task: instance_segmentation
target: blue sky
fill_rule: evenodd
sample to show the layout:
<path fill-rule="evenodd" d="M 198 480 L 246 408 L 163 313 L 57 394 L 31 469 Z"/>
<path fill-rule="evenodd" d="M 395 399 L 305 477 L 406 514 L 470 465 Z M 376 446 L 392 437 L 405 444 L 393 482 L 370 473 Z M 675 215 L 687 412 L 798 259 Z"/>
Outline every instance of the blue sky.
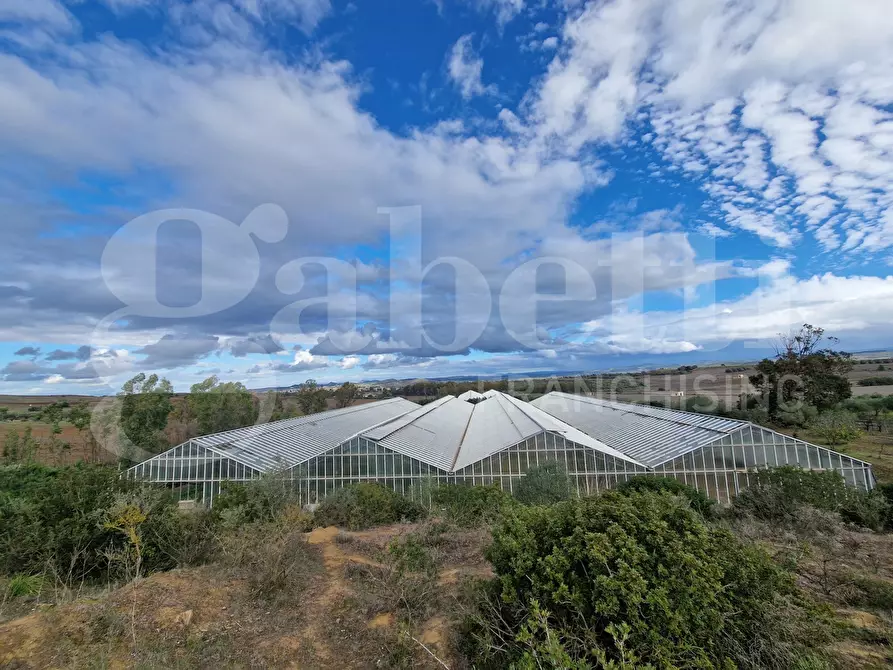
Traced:
<path fill-rule="evenodd" d="M 583 370 L 761 355 L 773 336 L 805 322 L 823 326 L 851 349 L 889 348 L 893 315 L 893 18 L 883 0 L 772 0 L 586 1 L 476 0 L 400 3 L 317 0 L 12 0 L 0 4 L 0 216 L 0 393 L 109 393 L 139 371 L 158 371 L 183 390 L 211 373 L 255 387 L 371 378 L 466 375 L 539 370 Z"/>

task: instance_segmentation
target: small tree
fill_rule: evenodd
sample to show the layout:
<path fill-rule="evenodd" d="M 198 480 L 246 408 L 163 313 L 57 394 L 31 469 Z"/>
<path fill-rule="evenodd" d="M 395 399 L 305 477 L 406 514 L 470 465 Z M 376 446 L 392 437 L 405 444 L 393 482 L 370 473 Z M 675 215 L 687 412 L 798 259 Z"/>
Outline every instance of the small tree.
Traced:
<path fill-rule="evenodd" d="M 750 382 L 764 397 L 770 417 L 774 420 L 781 411 L 796 411 L 800 405 L 807 404 L 822 410 L 833 407 L 851 396 L 851 387 L 845 375 L 852 369 L 851 354 L 827 347 L 821 349 L 821 345 L 826 339 L 831 346 L 838 344 L 837 338 L 826 337 L 824 329 L 805 323 L 799 330 L 787 335 L 780 335 L 774 359 L 765 359 L 756 366 L 757 374 L 750 376 Z"/>
<path fill-rule="evenodd" d="M 165 444 L 163 432 L 172 409 L 171 398 L 174 392 L 171 383 L 155 374 L 148 376 L 141 373 L 126 382 L 118 396 L 121 404 L 120 427 L 133 445 L 151 453 L 157 453 Z M 124 451 L 123 460 L 132 460 L 134 455 Z"/>
<path fill-rule="evenodd" d="M 811 425 L 812 430 L 822 438 L 828 445 L 841 445 L 849 443 L 859 437 L 858 421 L 856 415 L 849 411 L 841 409 L 835 409 L 821 413 Z"/>
<path fill-rule="evenodd" d="M 204 434 L 219 432 L 233 429 L 253 424 L 256 419 L 256 410 L 253 396 L 245 386 L 238 382 L 221 383 L 216 376 L 212 376 L 199 383 L 192 386 L 186 402 L 191 416 L 195 418 L 200 432 Z"/>
<path fill-rule="evenodd" d="M 319 387 L 316 381 L 312 379 L 308 379 L 301 385 L 297 394 L 297 400 L 302 412 L 306 415 L 320 412 L 326 410 L 326 395 L 324 390 Z"/>
<path fill-rule="evenodd" d="M 346 382 L 335 391 L 334 395 L 336 402 L 338 408 L 345 408 L 351 405 L 351 404 L 358 394 L 358 388 L 354 383 Z"/>

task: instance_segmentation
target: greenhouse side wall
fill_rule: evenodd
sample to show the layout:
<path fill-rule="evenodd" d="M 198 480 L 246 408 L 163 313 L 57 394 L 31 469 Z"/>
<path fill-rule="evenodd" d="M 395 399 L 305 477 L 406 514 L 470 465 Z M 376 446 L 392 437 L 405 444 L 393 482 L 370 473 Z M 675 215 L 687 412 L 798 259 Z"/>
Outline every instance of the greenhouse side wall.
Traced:
<path fill-rule="evenodd" d="M 541 433 L 470 465 L 453 474 L 382 446 L 375 441 L 359 437 L 290 470 L 288 475 L 299 492 L 302 503 L 317 503 L 335 489 L 359 482 L 376 482 L 415 499 L 426 496 L 431 486 L 442 484 L 499 485 L 510 493 L 528 468 L 551 461 L 557 461 L 565 466 L 573 481 L 579 495 L 585 495 L 609 488 L 633 476 L 648 472 L 645 468 L 577 444 L 552 433 Z"/>
<path fill-rule="evenodd" d="M 215 496 L 219 493 L 221 481 L 249 481 L 261 477 L 259 472 L 245 465 L 216 453 L 189 441 L 154 457 L 135 466 L 125 473 L 128 478 L 165 486 L 173 491 L 178 500 L 196 500 L 211 505 Z"/>
<path fill-rule="evenodd" d="M 874 480 L 870 465 L 825 448 L 757 426 L 745 426 L 740 430 L 725 436 L 713 443 L 695 450 L 655 468 L 656 473 L 671 476 L 705 493 L 712 498 L 721 502 L 729 502 L 739 492 L 749 486 L 753 471 L 757 469 L 790 465 L 813 470 L 838 470 L 848 485 L 863 490 L 874 488 Z"/>

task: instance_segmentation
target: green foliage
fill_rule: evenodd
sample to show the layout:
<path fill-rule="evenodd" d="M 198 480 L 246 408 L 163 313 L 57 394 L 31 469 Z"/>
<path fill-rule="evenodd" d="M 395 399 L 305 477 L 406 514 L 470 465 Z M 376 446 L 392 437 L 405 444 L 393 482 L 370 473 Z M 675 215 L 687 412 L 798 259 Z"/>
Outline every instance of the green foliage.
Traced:
<path fill-rule="evenodd" d="M 29 596 L 37 594 L 42 590 L 44 582 L 43 576 L 39 575 L 16 574 L 11 577 L 6 585 L 6 596 L 12 598 Z"/>
<path fill-rule="evenodd" d="M 846 410 L 840 409 L 833 409 L 821 413 L 812 423 L 810 427 L 817 434 L 829 445 L 841 445 L 849 443 L 859 437 L 860 433 L 856 415 Z"/>
<path fill-rule="evenodd" d="M 349 406 L 357 396 L 359 391 L 358 387 L 354 384 L 349 382 L 344 382 L 334 393 L 334 395 L 336 402 L 338 408 L 345 408 Z"/>
<path fill-rule="evenodd" d="M 214 500 L 213 513 L 216 519 L 225 519 L 229 525 L 272 521 L 284 513 L 288 506 L 300 507 L 300 502 L 294 483 L 287 479 L 283 473 L 270 473 L 254 481 L 243 483 L 227 481 L 221 483 L 220 493 Z"/>
<path fill-rule="evenodd" d="M 858 385 L 866 387 L 871 386 L 884 386 L 893 385 L 893 376 L 875 376 L 862 379 L 858 381 Z M 881 365 L 878 370 L 884 367 Z"/>
<path fill-rule="evenodd" d="M 639 492 L 653 492 L 681 496 L 687 499 L 692 508 L 706 518 L 710 518 L 714 515 L 716 503 L 705 494 L 692 487 L 685 484 L 674 478 L 654 475 L 640 475 L 623 482 L 616 487 L 617 491 L 624 494 Z"/>
<path fill-rule="evenodd" d="M 556 461 L 553 461 L 529 468 L 526 473 L 514 488 L 514 498 L 523 504 L 551 504 L 565 500 L 569 500 L 572 496 L 571 480 L 564 466 Z"/>
<path fill-rule="evenodd" d="M 139 522 L 141 568 L 148 572 L 170 568 L 177 564 L 177 554 L 187 540 L 198 546 L 197 535 L 182 533 L 187 527 L 174 517 L 179 514 L 173 500 L 162 490 L 137 489 L 134 484 L 119 477 L 119 473 L 112 467 L 82 464 L 56 468 L 37 465 L 14 465 L 0 468 L 0 574 L 47 573 L 62 584 L 71 585 L 86 580 L 107 578 L 111 570 L 109 556 L 121 557 L 133 543 L 112 521 L 121 519 L 125 511 L 122 501 L 129 500 L 147 517 Z"/>
<path fill-rule="evenodd" d="M 167 379 L 160 379 L 155 373 L 147 377 L 143 372 L 126 381 L 118 395 L 120 403 L 120 427 L 133 446 L 153 454 L 159 452 L 166 444 L 162 432 L 166 426 L 172 407 L 171 398 L 173 394 L 173 387 Z M 123 457 L 124 462 L 133 462 L 138 454 L 133 453 L 129 445 L 124 444 Z"/>
<path fill-rule="evenodd" d="M 883 496 L 887 503 L 887 517 L 885 523 L 885 528 L 893 531 L 893 483 L 886 483 L 877 486 L 876 491 L 878 495 Z"/>
<path fill-rule="evenodd" d="M 38 442 L 33 436 L 31 426 L 27 426 L 21 435 L 13 428 L 8 429 L 5 437 L 2 454 L 3 464 L 28 463 L 33 462 L 38 446 Z"/>
<path fill-rule="evenodd" d="M 298 404 L 303 414 L 306 415 L 321 412 L 326 409 L 326 394 L 324 390 L 318 386 L 317 382 L 312 379 L 308 379 L 300 386 L 296 396 Z"/>
<path fill-rule="evenodd" d="M 215 433 L 251 425 L 257 420 L 257 413 L 253 396 L 244 385 L 238 382 L 221 383 L 216 376 L 212 376 L 197 384 L 192 385 L 187 401 L 192 416 L 196 419 L 199 431 L 203 434 Z"/>
<path fill-rule="evenodd" d="M 416 534 L 412 533 L 393 539 L 387 546 L 387 563 L 392 566 L 398 575 L 402 576 L 410 572 L 423 573 L 433 577 L 437 571 L 437 564 L 423 538 Z"/>
<path fill-rule="evenodd" d="M 737 495 L 732 505 L 736 511 L 747 513 L 763 521 L 788 522 L 796 518 L 797 511 L 804 506 L 841 513 L 845 520 L 877 530 L 882 527 L 887 516 L 889 507 L 883 495 L 873 492 L 868 493 L 847 486 L 841 474 L 836 471 L 810 471 L 791 466 L 785 466 L 760 470 L 750 475 L 750 487 Z"/>
<path fill-rule="evenodd" d="M 738 541 L 730 531 L 709 524 L 684 501 L 664 494 L 608 492 L 598 497 L 570 501 L 551 506 L 518 507 L 495 527 L 488 555 L 497 577 L 483 592 L 481 611 L 469 631 L 477 667 L 590 667 L 731 668 L 789 668 L 805 646 L 821 642 L 822 635 L 797 599 L 793 580 L 762 551 Z"/>
<path fill-rule="evenodd" d="M 827 339 L 832 345 L 837 343 L 837 338 L 825 337 L 825 330 L 805 323 L 799 331 L 782 337 L 775 359 L 765 359 L 756 365 L 756 374 L 750 377 L 750 382 L 763 395 L 769 415 L 773 420 L 778 420 L 780 413 L 794 414 L 783 418 L 790 425 L 804 425 L 800 423 L 791 423 L 802 405 L 812 406 L 821 411 L 832 408 L 851 396 L 852 392 L 846 375 L 852 368 L 851 354 L 829 348 L 820 348 L 821 343 Z"/>
<path fill-rule="evenodd" d="M 333 525 L 355 530 L 404 521 L 417 521 L 425 516 L 425 509 L 420 505 L 384 486 L 376 483 L 366 482 L 337 489 L 331 493 L 324 499 L 315 512 L 316 525 L 327 526 Z"/>
<path fill-rule="evenodd" d="M 432 493 L 433 504 L 436 510 L 440 511 L 450 520 L 462 527 L 474 527 L 491 523 L 497 520 L 504 511 L 512 507 L 514 502 L 511 496 L 498 485 L 494 484 L 486 486 L 445 485 L 435 488 Z"/>
<path fill-rule="evenodd" d="M 788 410 L 779 408 L 771 419 L 777 424 L 781 426 L 796 428 L 804 428 L 815 421 L 819 414 L 818 410 L 814 407 L 810 405 L 804 405 L 794 409 Z"/>

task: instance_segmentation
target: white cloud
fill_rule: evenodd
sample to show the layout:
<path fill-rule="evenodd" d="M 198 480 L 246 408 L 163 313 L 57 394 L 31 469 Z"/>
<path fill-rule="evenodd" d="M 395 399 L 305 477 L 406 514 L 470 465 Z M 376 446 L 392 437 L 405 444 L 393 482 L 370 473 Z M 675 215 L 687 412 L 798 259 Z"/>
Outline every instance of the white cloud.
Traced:
<path fill-rule="evenodd" d="M 495 13 L 497 19 L 497 23 L 502 26 L 510 21 L 524 9 L 525 5 L 525 0 L 469 0 L 480 9 L 484 11 L 491 11 Z"/>
<path fill-rule="evenodd" d="M 57 0 L 0 0 L 0 22 L 7 22 L 26 25 L 33 24 L 39 24 L 45 27 L 67 31 L 75 28 L 76 22 L 73 17 L 64 6 Z"/>
<path fill-rule="evenodd" d="M 338 366 L 343 370 L 349 370 L 354 368 L 361 363 L 361 359 L 357 356 L 353 355 L 351 356 L 347 356 L 343 358 L 338 362 Z"/>
<path fill-rule="evenodd" d="M 485 86 L 482 81 L 483 61 L 476 53 L 472 44 L 472 35 L 468 34 L 459 38 L 452 48 L 448 64 L 450 78 L 459 89 L 463 98 L 468 99 L 477 96 L 495 92 L 495 86 Z"/>

